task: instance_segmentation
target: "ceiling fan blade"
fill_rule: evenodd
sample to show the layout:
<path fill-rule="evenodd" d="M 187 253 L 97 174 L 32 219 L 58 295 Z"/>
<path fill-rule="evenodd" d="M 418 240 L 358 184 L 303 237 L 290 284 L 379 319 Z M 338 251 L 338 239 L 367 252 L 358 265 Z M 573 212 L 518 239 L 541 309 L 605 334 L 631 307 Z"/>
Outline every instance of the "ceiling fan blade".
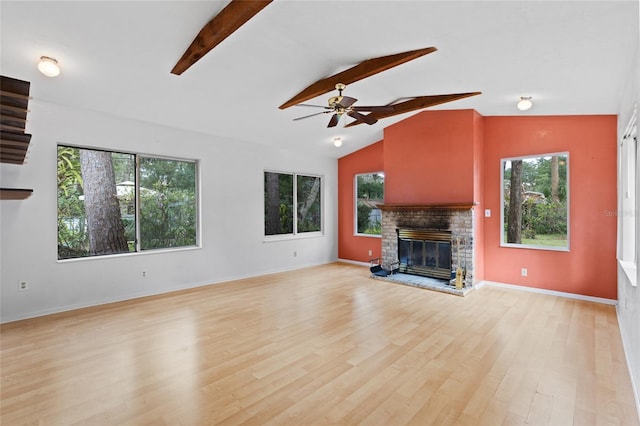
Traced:
<path fill-rule="evenodd" d="M 407 101 L 391 105 L 393 107 L 393 111 L 389 112 L 372 112 L 367 116 L 381 119 L 433 106 L 461 99 L 481 94 L 483 92 L 470 92 L 468 93 L 437 95 L 424 96 L 416 97 Z M 345 127 L 349 127 L 357 125 L 361 123 L 360 121 L 355 121 L 345 126 Z"/>
<path fill-rule="evenodd" d="M 298 104 L 294 106 L 312 107 L 328 109 L 332 109 L 331 107 L 319 105 L 305 104 Z"/>
<path fill-rule="evenodd" d="M 331 118 L 327 126 L 328 128 L 333 127 L 335 127 L 338 123 L 342 115 L 335 113 Z"/>
<path fill-rule="evenodd" d="M 356 111 L 371 112 L 390 112 L 394 111 L 394 110 L 393 106 L 355 106 L 351 109 Z"/>
<path fill-rule="evenodd" d="M 331 112 L 329 111 L 324 111 L 320 112 L 304 116 L 292 119 L 294 120 L 292 121 L 296 121 L 308 118 L 322 114 L 325 114 Z"/>
<path fill-rule="evenodd" d="M 357 99 L 351 97 L 345 96 L 344 95 L 338 104 L 344 108 L 347 108 L 354 104 L 357 100 Z"/>
<path fill-rule="evenodd" d="M 306 88 L 278 108 L 284 109 L 297 104 L 334 90 L 337 83 L 342 83 L 347 85 L 417 58 L 433 52 L 437 50 L 434 46 L 425 48 L 366 60 L 357 65 L 337 74 L 331 76 L 317 81 Z"/>
<path fill-rule="evenodd" d="M 370 125 L 374 124 L 378 121 L 375 117 L 371 117 L 371 115 L 363 115 L 356 111 L 349 111 L 347 114 L 351 117 L 355 119 L 356 121 L 363 122 Z"/>
<path fill-rule="evenodd" d="M 203 27 L 171 71 L 172 74 L 180 75 L 201 58 L 254 16 L 261 10 L 274 0 L 254 0 L 250 1 L 242 0 L 232 0 L 220 13 L 213 18 Z"/>

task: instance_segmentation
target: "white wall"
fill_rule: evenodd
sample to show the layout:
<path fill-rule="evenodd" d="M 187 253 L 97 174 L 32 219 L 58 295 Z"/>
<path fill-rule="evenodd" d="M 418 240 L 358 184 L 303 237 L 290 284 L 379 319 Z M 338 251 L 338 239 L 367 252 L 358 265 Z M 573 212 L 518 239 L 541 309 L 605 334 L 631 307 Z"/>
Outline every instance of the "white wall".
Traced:
<path fill-rule="evenodd" d="M 632 286 L 623 269 L 618 266 L 618 302 L 617 309 L 620 328 L 635 394 L 637 410 L 640 418 L 640 270 L 636 272 L 638 286 Z M 634 103 L 640 108 L 640 36 L 634 52 L 629 52 L 636 57 L 629 72 L 626 87 L 624 92 L 619 115 L 618 128 L 618 134 L 621 135 L 632 114 Z M 636 210 L 635 214 L 636 228 L 636 247 L 640 247 L 640 211 Z M 636 200 L 640 200 L 640 185 L 636 185 Z"/>
<path fill-rule="evenodd" d="M 337 160 L 273 149 L 265 146 L 218 138 L 35 101 L 30 102 L 27 131 L 33 135 L 26 164 L 21 166 L 2 164 L 0 168 L 1 186 L 9 188 L 30 188 L 34 190 L 30 198 L 20 201 L 4 200 L 0 202 L 1 264 L 0 321 L 6 322 L 50 313 L 251 276 L 335 261 L 337 257 Z M 180 251 L 133 254 L 66 261 L 57 261 L 56 182 L 56 147 L 58 143 L 195 159 L 200 160 L 202 218 L 201 223 L 202 248 Z M 317 174 L 324 176 L 324 236 L 274 242 L 263 242 L 263 173 L 265 169 Z M 29 291 L 17 291 L 18 280 L 27 280 Z M 147 279 L 140 278 L 142 269 L 147 270 Z"/>

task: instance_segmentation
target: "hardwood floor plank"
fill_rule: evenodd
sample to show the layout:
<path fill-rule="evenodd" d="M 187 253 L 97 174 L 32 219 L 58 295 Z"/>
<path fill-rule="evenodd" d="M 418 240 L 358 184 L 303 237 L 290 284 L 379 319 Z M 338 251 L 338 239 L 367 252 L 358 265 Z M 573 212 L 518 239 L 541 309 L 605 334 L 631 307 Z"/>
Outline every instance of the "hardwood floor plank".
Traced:
<path fill-rule="evenodd" d="M 465 298 L 369 279 L 366 267 L 337 263 L 73 311 L 0 325 L 0 424 L 86 425 L 335 424 L 391 425 L 418 424 L 498 425 L 531 424 L 548 425 L 639 424 L 613 306 L 492 287 L 470 293 Z"/>

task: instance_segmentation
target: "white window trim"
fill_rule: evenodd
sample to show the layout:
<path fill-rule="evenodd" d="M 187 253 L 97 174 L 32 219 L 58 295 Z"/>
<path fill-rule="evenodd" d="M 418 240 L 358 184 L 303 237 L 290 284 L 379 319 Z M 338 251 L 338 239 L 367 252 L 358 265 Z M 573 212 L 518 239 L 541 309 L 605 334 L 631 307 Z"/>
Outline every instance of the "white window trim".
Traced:
<path fill-rule="evenodd" d="M 201 200 L 201 182 L 200 161 L 196 159 L 176 156 L 165 156 L 110 148 L 62 143 L 56 143 L 56 160 L 58 147 L 62 146 L 80 149 L 96 150 L 133 155 L 136 163 L 136 175 L 135 196 L 136 210 L 135 214 L 136 226 L 136 251 L 92 256 L 87 256 L 63 259 L 59 259 L 57 249 L 55 253 L 57 263 L 84 262 L 110 258 L 134 256 L 140 256 L 152 254 L 196 250 L 202 249 L 202 236 L 201 227 L 202 223 Z M 161 159 L 190 162 L 195 163 L 196 186 L 196 225 L 195 229 L 196 235 L 196 244 L 188 246 L 148 249 L 143 250 L 140 248 L 139 219 L 139 167 L 138 162 L 140 157 Z M 55 187 L 55 192 L 57 195 L 57 179 L 53 179 Z M 58 200 L 56 195 L 55 200 L 55 207 L 56 213 Z M 56 245 L 58 236 L 56 231 Z"/>
<path fill-rule="evenodd" d="M 357 211 L 358 190 L 357 186 L 357 182 L 358 176 L 368 175 L 375 174 L 381 174 L 384 176 L 384 171 L 372 171 L 374 172 L 359 173 L 354 175 L 353 183 L 354 187 L 353 188 L 354 193 L 353 200 L 353 231 L 354 229 L 353 236 L 372 238 L 376 238 L 381 239 L 383 235 L 367 234 L 358 232 Z"/>
<path fill-rule="evenodd" d="M 262 226 L 263 238 L 263 242 L 273 242 L 297 239 L 311 238 L 315 238 L 324 236 L 324 230 L 325 214 L 324 205 L 325 201 L 324 190 L 324 175 L 320 175 L 311 173 L 282 171 L 278 170 L 264 169 L 262 175 L 262 202 L 263 222 Z M 294 208 L 293 221 L 293 233 L 284 234 L 268 235 L 264 235 L 264 211 L 265 207 L 264 190 L 264 173 L 274 173 L 292 175 L 293 179 L 293 204 Z M 320 197 L 320 208 L 321 212 L 320 223 L 320 231 L 300 232 L 297 231 L 298 218 L 297 217 L 297 176 L 311 177 L 320 179 L 320 187 L 319 191 Z"/>
<path fill-rule="evenodd" d="M 640 212 L 638 196 L 638 180 L 640 176 L 640 155 L 638 143 L 637 105 L 634 105 L 634 110 L 623 132 L 618 148 L 618 244 L 617 259 L 620 267 L 633 287 L 638 286 L 637 269 L 640 249 L 638 239 L 639 232 L 637 219 Z"/>
<path fill-rule="evenodd" d="M 552 251 L 569 252 L 570 250 L 570 201 L 570 153 L 567 151 L 561 152 L 545 153 L 537 155 L 530 155 L 505 158 L 500 159 L 500 247 L 510 248 L 527 249 Z M 561 156 L 567 156 L 567 172 L 566 181 L 567 191 L 566 195 L 567 203 L 567 247 L 561 247 L 508 243 L 504 241 L 504 225 L 505 221 L 504 212 L 504 183 L 503 162 L 524 159 L 552 156 Z"/>

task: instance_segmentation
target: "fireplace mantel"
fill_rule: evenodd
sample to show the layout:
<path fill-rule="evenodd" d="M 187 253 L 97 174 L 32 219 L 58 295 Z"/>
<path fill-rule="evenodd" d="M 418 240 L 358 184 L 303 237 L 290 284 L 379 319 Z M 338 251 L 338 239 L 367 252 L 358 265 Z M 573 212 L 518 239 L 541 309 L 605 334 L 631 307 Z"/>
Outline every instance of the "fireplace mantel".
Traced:
<path fill-rule="evenodd" d="M 447 210 L 470 210 L 479 203 L 473 202 L 468 202 L 466 203 L 444 203 L 422 204 L 385 204 L 377 205 L 378 208 L 383 211 L 417 210 L 430 210 L 434 209 Z"/>

